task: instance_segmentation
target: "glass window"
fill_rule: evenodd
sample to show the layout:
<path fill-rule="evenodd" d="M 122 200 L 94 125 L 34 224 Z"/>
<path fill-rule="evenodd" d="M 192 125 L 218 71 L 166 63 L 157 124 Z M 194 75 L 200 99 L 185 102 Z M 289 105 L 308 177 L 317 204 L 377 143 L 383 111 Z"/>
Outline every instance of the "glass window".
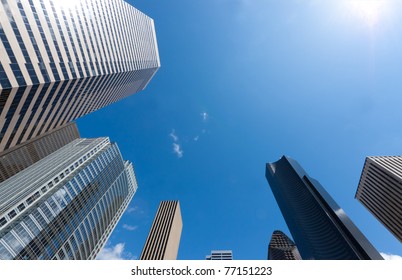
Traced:
<path fill-rule="evenodd" d="M 6 249 L 4 245 L 0 242 L 0 259 L 6 260 L 11 259 L 13 259 L 13 255 Z"/>
<path fill-rule="evenodd" d="M 23 248 L 22 244 L 13 236 L 12 232 L 10 232 L 4 236 L 3 239 L 10 247 L 15 253 L 19 253 Z"/>
<path fill-rule="evenodd" d="M 12 210 L 11 213 L 10 211 L 8 215 L 10 219 L 14 218 L 16 215 L 16 214 L 15 210 Z"/>
<path fill-rule="evenodd" d="M 0 219 L 0 227 L 4 226 L 7 222 L 5 218 L 4 217 Z"/>
<path fill-rule="evenodd" d="M 24 222 L 27 228 L 31 231 L 34 236 L 37 236 L 38 235 L 40 231 L 38 227 L 36 225 L 32 220 L 30 216 L 27 216 L 24 220 Z"/>
<path fill-rule="evenodd" d="M 20 211 L 23 211 L 25 209 L 25 205 L 22 203 L 16 208 Z"/>

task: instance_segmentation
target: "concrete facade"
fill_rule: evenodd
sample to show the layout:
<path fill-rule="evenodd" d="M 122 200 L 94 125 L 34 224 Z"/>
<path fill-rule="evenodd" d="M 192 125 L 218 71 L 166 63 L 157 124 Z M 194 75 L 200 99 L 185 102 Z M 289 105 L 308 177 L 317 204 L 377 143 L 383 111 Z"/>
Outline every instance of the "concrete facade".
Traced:
<path fill-rule="evenodd" d="M 140 257 L 141 260 L 175 260 L 177 257 L 180 241 L 183 224 L 181 214 L 179 201 L 162 201 L 160 204 L 151 228 Z"/>
<path fill-rule="evenodd" d="M 355 198 L 361 202 L 401 243 L 402 241 L 402 156 L 377 156 L 366 158 L 362 173 L 356 193 Z"/>
<path fill-rule="evenodd" d="M 13 0 L 2 0 L 0 4 L 0 152 L 13 147 L 37 136 L 47 132 L 144 89 L 159 68 L 160 64 L 153 20 L 132 6 L 122 0 L 85 1 L 81 0 L 70 1 L 48 0 L 17 1 Z"/>

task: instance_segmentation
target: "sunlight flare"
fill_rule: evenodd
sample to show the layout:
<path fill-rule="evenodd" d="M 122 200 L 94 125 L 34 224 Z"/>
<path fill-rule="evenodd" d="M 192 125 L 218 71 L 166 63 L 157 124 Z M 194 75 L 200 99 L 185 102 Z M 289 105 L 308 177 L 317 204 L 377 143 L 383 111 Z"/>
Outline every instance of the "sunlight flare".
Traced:
<path fill-rule="evenodd" d="M 369 27 L 374 27 L 384 18 L 389 5 L 389 1 L 383 0 L 350 0 L 345 2 L 348 9 L 353 15 L 358 17 Z"/>

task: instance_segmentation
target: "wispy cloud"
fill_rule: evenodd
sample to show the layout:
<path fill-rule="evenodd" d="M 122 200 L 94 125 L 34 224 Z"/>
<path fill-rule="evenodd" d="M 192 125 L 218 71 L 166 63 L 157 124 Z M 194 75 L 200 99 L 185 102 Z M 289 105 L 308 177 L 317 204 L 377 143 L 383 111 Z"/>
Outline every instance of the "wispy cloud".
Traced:
<path fill-rule="evenodd" d="M 402 261 L 402 256 L 386 253 L 380 252 L 382 253 L 380 253 L 382 257 L 386 260 L 397 260 Z"/>
<path fill-rule="evenodd" d="M 194 141 L 198 141 L 199 140 L 199 136 L 198 135 L 193 138 Z"/>
<path fill-rule="evenodd" d="M 207 120 L 209 116 L 207 112 L 202 112 L 201 115 L 204 121 L 206 121 Z"/>
<path fill-rule="evenodd" d="M 138 229 L 138 226 L 133 226 L 125 224 L 124 223 L 122 227 L 127 230 L 130 231 L 134 231 Z"/>
<path fill-rule="evenodd" d="M 132 213 L 137 211 L 138 210 L 138 206 L 133 206 L 135 207 L 130 207 L 125 211 L 128 213 Z"/>
<path fill-rule="evenodd" d="M 179 138 L 178 137 L 175 133 L 175 131 L 173 128 L 171 132 L 169 135 L 173 140 L 174 142 L 178 142 Z"/>
<path fill-rule="evenodd" d="M 183 151 L 180 146 L 179 144 L 175 143 L 173 143 L 173 151 L 178 157 L 179 158 L 183 157 Z"/>
<path fill-rule="evenodd" d="M 176 134 L 174 129 L 173 128 L 169 135 L 172 139 L 173 141 L 172 146 L 173 144 L 173 151 L 177 156 L 179 158 L 183 157 L 183 151 L 179 143 L 179 138 Z"/>
<path fill-rule="evenodd" d="M 106 245 L 98 255 L 96 259 L 99 260 L 124 260 L 123 255 L 125 244 L 123 243 L 119 243 L 114 246 L 106 247 Z"/>

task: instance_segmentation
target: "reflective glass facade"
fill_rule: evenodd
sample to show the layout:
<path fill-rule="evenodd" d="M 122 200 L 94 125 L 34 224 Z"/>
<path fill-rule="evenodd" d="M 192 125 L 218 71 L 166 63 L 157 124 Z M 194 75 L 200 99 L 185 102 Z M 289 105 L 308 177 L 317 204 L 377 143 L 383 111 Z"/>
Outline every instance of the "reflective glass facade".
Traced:
<path fill-rule="evenodd" d="M 310 177 L 296 161 L 288 157 L 283 156 L 280 160 L 266 165 L 266 177 L 284 218 L 301 255 L 304 260 L 311 259 L 335 260 L 364 259 L 383 259 L 378 252 L 348 217 L 346 214 L 325 190 L 318 181 Z"/>
<path fill-rule="evenodd" d="M 65 1 L 53 0 L 1 0 L 0 7 L 0 152 L 19 144 L 137 92 L 145 88 L 160 66 L 159 57 L 153 20 L 122 0 L 70 0 Z"/>
<path fill-rule="evenodd" d="M 269 245 L 268 250 L 268 260 L 300 260 L 302 259 L 298 250 L 294 242 L 285 234 L 281 231 L 275 230 L 272 235 Z"/>
<path fill-rule="evenodd" d="M 135 193 L 137 188 L 133 167 L 131 163 L 123 160 L 116 144 L 110 142 L 108 138 L 99 138 L 95 139 L 77 139 L 67 145 L 0 184 L 0 259 L 95 259 Z"/>

